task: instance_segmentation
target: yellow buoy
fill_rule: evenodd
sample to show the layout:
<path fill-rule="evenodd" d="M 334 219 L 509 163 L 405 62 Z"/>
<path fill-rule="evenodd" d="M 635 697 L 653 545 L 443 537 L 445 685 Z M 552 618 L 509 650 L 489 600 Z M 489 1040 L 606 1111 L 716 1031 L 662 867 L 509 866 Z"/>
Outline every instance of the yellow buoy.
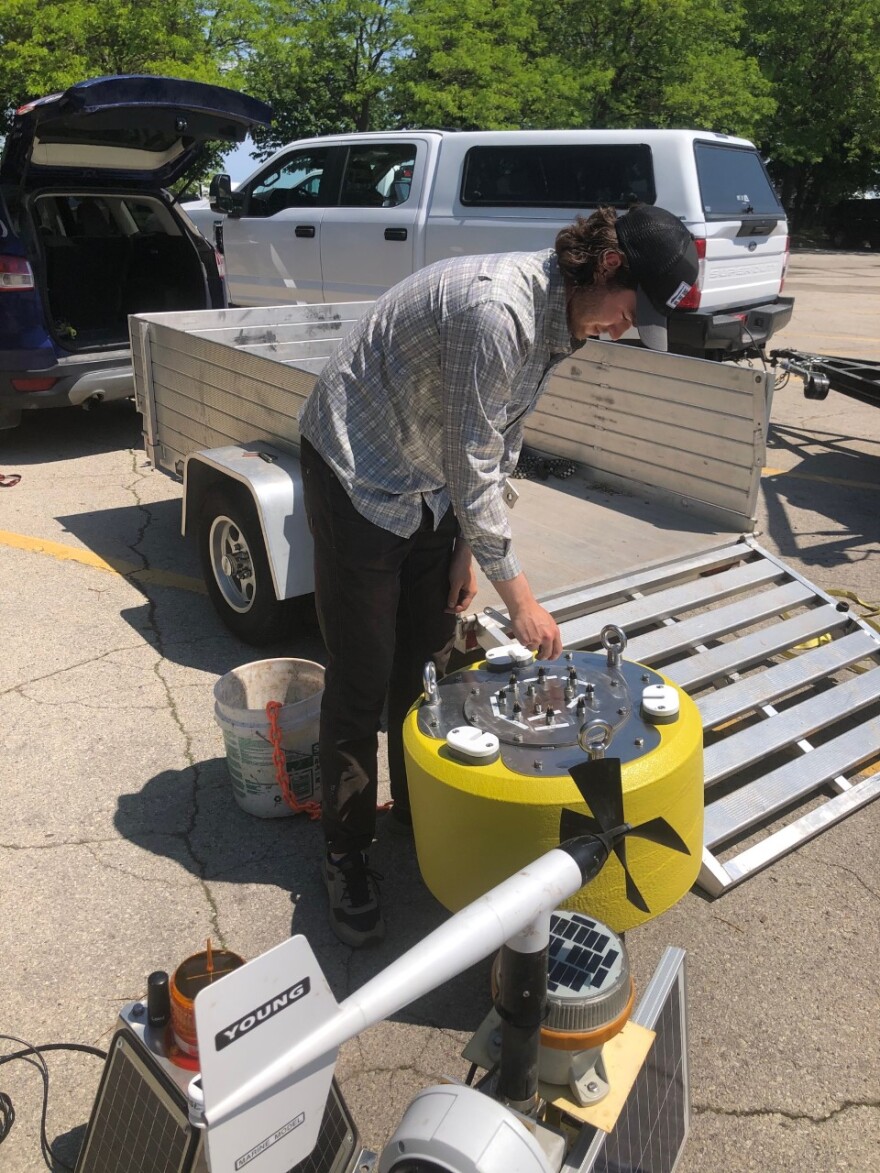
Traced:
<path fill-rule="evenodd" d="M 624 820 L 635 827 L 663 818 L 688 848 L 687 854 L 636 836 L 626 838 L 626 867 L 648 910 L 644 912 L 628 899 L 624 868 L 613 854 L 600 875 L 566 904 L 622 932 L 648 920 L 672 906 L 695 882 L 701 863 L 703 818 L 702 725 L 694 701 L 658 672 L 622 659 L 612 649 L 607 654 L 570 652 L 557 661 L 517 663 L 500 652 L 492 660 L 433 682 L 405 719 L 403 738 L 418 860 L 425 883 L 442 905 L 455 912 L 531 861 L 559 844 L 562 810 L 573 811 L 596 823 L 568 769 L 589 759 L 578 743 L 578 733 L 592 722 L 605 723 L 610 735 L 607 757 L 620 759 Z"/>

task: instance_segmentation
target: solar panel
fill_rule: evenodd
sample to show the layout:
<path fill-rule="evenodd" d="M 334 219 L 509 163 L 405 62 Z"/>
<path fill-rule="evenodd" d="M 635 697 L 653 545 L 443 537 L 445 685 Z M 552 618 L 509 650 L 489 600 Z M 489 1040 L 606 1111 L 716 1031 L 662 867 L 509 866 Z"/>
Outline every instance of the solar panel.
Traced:
<path fill-rule="evenodd" d="M 682 949 L 667 948 L 633 1016 L 633 1020 L 654 1031 L 656 1037 L 626 1101 L 614 1129 L 609 1133 L 585 1129 L 581 1140 L 568 1156 L 560 1173 L 672 1173 L 678 1163 L 690 1124 L 685 975 L 685 953 Z"/>
<path fill-rule="evenodd" d="M 312 1154 L 293 1168 L 289 1173 L 347 1173 L 361 1151 L 357 1143 L 358 1137 L 356 1127 L 334 1078 L 332 1083 L 316 1147 Z"/>
<path fill-rule="evenodd" d="M 113 1039 L 76 1168 L 77 1173 L 169 1173 L 189 1173 L 199 1137 L 189 1128 L 185 1097 L 129 1032 L 124 1028 L 117 1031 Z"/>
<path fill-rule="evenodd" d="M 207 1173 L 200 1132 L 189 1127 L 185 1093 L 164 1068 L 167 1061 L 152 1054 L 135 1031 L 123 1026 L 114 1035 L 74 1173 Z M 357 1130 L 335 1080 L 333 1080 L 315 1150 L 288 1173 L 349 1173 L 358 1163 L 361 1152 Z M 194 1074 L 185 1072 L 186 1081 Z"/>
<path fill-rule="evenodd" d="M 590 989 L 599 989 L 608 976 L 620 954 L 616 941 L 606 926 L 581 913 L 552 913 L 548 969 L 548 990 L 552 995 L 561 987 L 575 993 Z"/>

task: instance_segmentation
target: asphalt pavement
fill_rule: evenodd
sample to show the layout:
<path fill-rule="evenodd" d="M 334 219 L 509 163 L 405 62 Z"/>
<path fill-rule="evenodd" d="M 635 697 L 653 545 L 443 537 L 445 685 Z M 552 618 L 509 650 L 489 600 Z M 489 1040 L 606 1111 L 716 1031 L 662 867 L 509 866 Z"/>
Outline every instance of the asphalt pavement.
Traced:
<path fill-rule="evenodd" d="M 195 553 L 179 536 L 179 485 L 146 464 L 137 412 L 124 402 L 93 412 L 31 413 L 19 430 L 0 433 L 0 471 L 23 476 L 16 488 L 0 489 L 0 596 L 3 600 L 0 717 L 4 748 L 0 800 L 0 1032 L 40 1044 L 69 1041 L 107 1046 L 120 1005 L 143 995 L 149 971 L 171 968 L 211 939 L 252 958 L 295 931 L 307 934 L 339 999 L 355 989 L 443 920 L 446 914 L 421 884 L 412 846 L 380 827 L 372 861 L 383 875 L 389 932 L 382 948 L 357 953 L 339 944 L 327 926 L 319 878 L 320 834 L 306 819 L 259 820 L 234 805 L 211 692 L 219 675 L 260 654 L 322 658 L 314 629 L 261 654 L 232 638 L 214 616 L 201 586 Z M 679 1173 L 880 1170 L 880 880 L 878 803 L 854 815 L 714 902 L 691 892 L 672 911 L 628 935 L 637 983 L 644 984 L 668 943 L 688 950 L 692 1126 Z M 833 392 L 825 401 L 807 401 L 794 378 L 776 393 L 760 503 L 760 540 L 815 583 L 880 602 L 880 411 Z M 366 1143 L 380 1149 L 416 1091 L 444 1075 L 465 1076 L 460 1050 L 490 1005 L 487 962 L 478 966 L 344 1047 L 337 1073 Z M 797 298 L 794 319 L 777 344 L 880 360 L 880 259 L 875 254 L 804 252 L 793 255 L 786 291 Z M 102 1067 L 89 1055 L 52 1053 L 47 1133 L 61 1159 L 74 1162 Z M 0 1067 L 0 1089 L 12 1097 L 17 1119 L 0 1150 L 3 1173 L 41 1170 L 39 1127 L 42 1083 L 34 1066 L 17 1061 Z"/>

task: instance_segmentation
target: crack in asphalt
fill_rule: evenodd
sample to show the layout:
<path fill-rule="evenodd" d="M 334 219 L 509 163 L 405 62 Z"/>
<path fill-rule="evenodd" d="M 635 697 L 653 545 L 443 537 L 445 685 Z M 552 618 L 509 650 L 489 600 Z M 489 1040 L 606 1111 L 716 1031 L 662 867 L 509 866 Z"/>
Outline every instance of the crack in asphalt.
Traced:
<path fill-rule="evenodd" d="M 144 875 L 100 858 L 97 851 L 92 849 L 97 845 L 85 841 L 82 845 L 92 857 L 98 866 L 105 870 L 115 872 L 133 879 L 142 883 L 158 884 L 173 889 L 175 886 L 170 880 Z"/>
<path fill-rule="evenodd" d="M 876 899 L 880 899 L 880 893 L 869 885 L 858 873 L 851 868 L 839 863 L 830 862 L 826 860 L 821 860 L 827 867 L 837 869 L 847 873 L 855 879 L 862 887 L 867 892 Z"/>
<path fill-rule="evenodd" d="M 802 1122 L 819 1125 L 823 1125 L 841 1115 L 854 1109 L 865 1108 L 880 1108 L 880 1100 L 847 1100 L 824 1115 L 815 1115 L 804 1112 L 800 1113 L 780 1108 L 726 1109 L 707 1104 L 693 1104 L 692 1111 L 696 1114 L 709 1114 L 731 1118 L 747 1119 L 777 1116 L 795 1122 Z"/>
<path fill-rule="evenodd" d="M 166 697 L 166 707 L 183 740 L 183 755 L 188 765 L 183 774 L 190 773 L 192 780 L 192 807 L 188 825 L 181 831 L 168 834 L 182 841 L 194 865 L 194 872 L 208 906 L 212 934 L 221 947 L 227 948 L 226 939 L 220 924 L 218 907 L 206 877 L 207 862 L 194 847 L 193 836 L 199 819 L 200 807 L 200 785 L 202 774 L 201 766 L 194 756 L 191 736 L 185 726 L 170 684 L 162 671 L 165 660 L 165 642 L 158 619 L 156 599 L 149 592 L 143 582 L 138 587 L 143 591 L 146 604 L 145 638 L 152 634 L 152 643 L 158 655 L 152 669 Z M 146 479 L 146 474 L 138 469 L 138 453 L 133 447 L 130 452 L 134 477 L 127 487 L 144 516 L 143 523 L 139 528 L 134 542 L 127 544 L 133 555 L 142 562 L 144 570 L 152 569 L 147 556 L 140 548 L 153 521 L 153 513 L 139 493 L 139 484 Z"/>
<path fill-rule="evenodd" d="M 102 705 L 85 703 L 79 698 L 55 701 L 33 696 L 24 691 L 21 691 L 22 698 L 42 707 L 62 708 L 75 706 L 77 711 L 84 710 L 96 712 L 111 712 L 115 713 L 136 712 L 165 712 L 166 705 L 145 704 L 141 705 L 112 704 Z M 21 690 L 25 689 L 28 685 L 21 685 Z"/>
<path fill-rule="evenodd" d="M 91 656 L 85 659 L 22 682 L 0 691 L 0 697 L 18 692 L 31 685 L 41 683 L 79 668 L 98 663 L 110 656 L 118 653 L 138 650 L 142 645 L 142 641 L 138 641 L 138 643 L 111 649 L 97 656 Z M 37 701 L 37 698 L 30 697 L 23 693 L 26 699 Z"/>
<path fill-rule="evenodd" d="M 52 843 L 31 844 L 11 843 L 0 842 L 0 850 L 19 851 L 36 851 L 62 849 L 73 847 L 88 847 L 108 843 L 118 843 L 118 836 L 89 840 L 81 839 L 60 841 Z"/>

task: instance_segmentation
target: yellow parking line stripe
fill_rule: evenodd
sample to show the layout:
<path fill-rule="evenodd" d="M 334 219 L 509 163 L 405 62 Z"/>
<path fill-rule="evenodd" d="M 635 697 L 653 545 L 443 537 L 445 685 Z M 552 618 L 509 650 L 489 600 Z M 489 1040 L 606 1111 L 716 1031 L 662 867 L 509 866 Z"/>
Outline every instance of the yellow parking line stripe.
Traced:
<path fill-rule="evenodd" d="M 784 477 L 840 486 L 850 488 L 876 490 L 880 487 L 879 483 L 857 481 L 848 479 L 809 474 L 790 470 L 769 468 L 764 467 L 762 471 L 762 476 L 767 478 Z"/>
<path fill-rule="evenodd" d="M 0 530 L 0 545 L 46 555 L 62 561 L 72 561 L 97 569 L 117 574 L 136 582 L 185 590 L 202 594 L 207 593 L 204 583 L 199 579 L 163 570 L 145 568 L 118 558 L 104 558 L 91 551 L 45 539 Z"/>

